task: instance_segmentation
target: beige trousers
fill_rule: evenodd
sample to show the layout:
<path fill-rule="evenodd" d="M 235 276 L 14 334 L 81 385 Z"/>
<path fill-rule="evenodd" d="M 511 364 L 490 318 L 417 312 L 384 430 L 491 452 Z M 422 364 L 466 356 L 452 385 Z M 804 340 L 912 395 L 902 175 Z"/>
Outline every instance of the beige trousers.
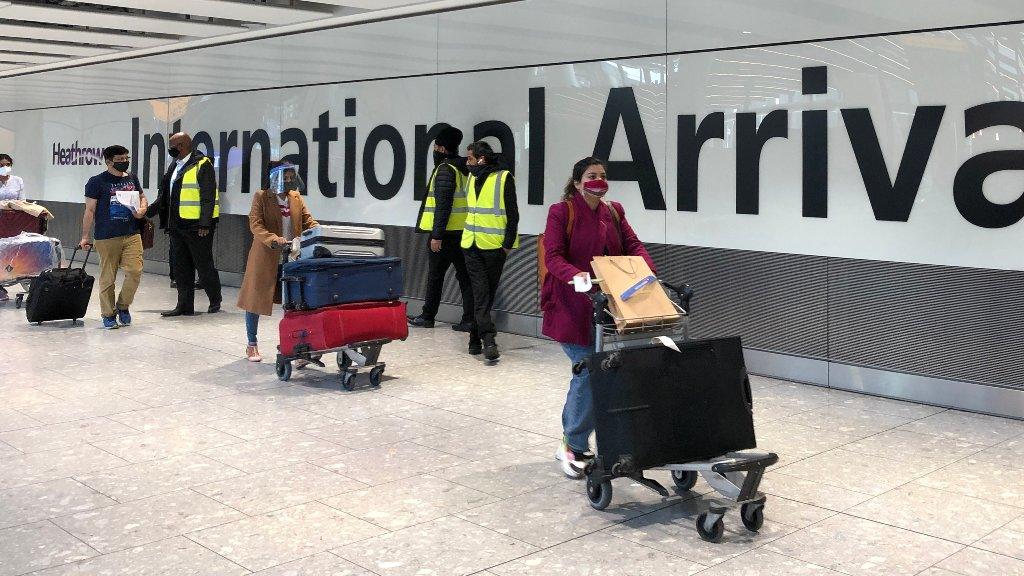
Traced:
<path fill-rule="evenodd" d="M 117 310 L 127 310 L 131 305 L 139 285 L 143 269 L 143 249 L 141 237 L 138 233 L 126 236 L 95 241 L 95 247 L 100 259 L 99 294 L 101 312 L 104 317 L 114 316 Z M 120 293 L 115 297 L 115 283 L 118 269 L 124 270 L 124 278 Z"/>

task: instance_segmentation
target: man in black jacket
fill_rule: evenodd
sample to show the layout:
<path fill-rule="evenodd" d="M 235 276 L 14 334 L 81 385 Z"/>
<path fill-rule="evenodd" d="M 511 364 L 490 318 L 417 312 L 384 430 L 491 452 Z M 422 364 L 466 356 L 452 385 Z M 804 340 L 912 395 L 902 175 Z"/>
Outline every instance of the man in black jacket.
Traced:
<path fill-rule="evenodd" d="M 463 137 L 462 131 L 447 125 L 439 132 L 434 144 L 434 154 L 435 167 L 428 184 L 428 193 L 422 204 L 418 221 L 417 233 L 429 234 L 428 247 L 428 271 L 425 301 L 420 315 L 408 320 L 412 326 L 432 328 L 440 303 L 445 276 L 450 266 L 454 266 L 463 301 L 463 312 L 461 322 L 452 326 L 453 330 L 469 331 L 473 325 L 474 307 L 472 288 L 460 243 L 467 213 L 466 192 L 466 159 L 458 156 L 458 149 Z"/>
<path fill-rule="evenodd" d="M 220 279 L 213 260 L 213 241 L 215 228 L 219 218 L 219 199 L 213 162 L 199 151 L 193 149 L 192 138 L 186 133 L 176 133 L 169 138 L 168 153 L 175 160 L 161 179 L 158 199 L 149 208 L 147 216 L 158 215 L 161 228 L 169 233 L 170 249 L 174 263 L 171 271 L 177 286 L 177 306 L 160 314 L 165 317 L 194 315 L 194 278 L 196 273 L 209 298 L 209 314 L 220 311 L 222 297 Z"/>

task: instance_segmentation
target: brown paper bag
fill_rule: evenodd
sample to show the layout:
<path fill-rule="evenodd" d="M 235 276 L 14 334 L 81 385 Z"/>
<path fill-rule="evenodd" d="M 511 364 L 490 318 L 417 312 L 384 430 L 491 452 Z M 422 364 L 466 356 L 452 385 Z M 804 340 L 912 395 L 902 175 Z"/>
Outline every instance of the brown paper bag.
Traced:
<path fill-rule="evenodd" d="M 641 256 L 598 256 L 593 259 L 592 266 L 597 277 L 602 291 L 609 297 L 609 304 L 619 332 L 639 329 L 662 322 L 667 323 L 679 319 L 680 314 L 659 282 L 653 282 L 636 291 L 628 300 L 623 300 L 622 294 L 646 277 L 654 275 L 645 261 Z"/>

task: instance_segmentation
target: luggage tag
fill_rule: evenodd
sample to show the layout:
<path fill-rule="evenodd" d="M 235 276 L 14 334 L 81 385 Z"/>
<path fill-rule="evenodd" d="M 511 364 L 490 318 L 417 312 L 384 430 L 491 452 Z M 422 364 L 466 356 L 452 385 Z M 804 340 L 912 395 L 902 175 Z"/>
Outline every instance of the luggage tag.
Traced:
<path fill-rule="evenodd" d="M 653 275 L 649 275 L 627 289 L 620 296 L 620 298 L 623 302 L 628 300 L 643 288 L 651 284 L 657 280 Z"/>
<path fill-rule="evenodd" d="M 666 336 L 658 336 L 652 338 L 651 341 L 652 344 L 660 344 L 664 346 L 673 350 L 678 353 L 682 353 L 681 352 L 674 340 Z"/>

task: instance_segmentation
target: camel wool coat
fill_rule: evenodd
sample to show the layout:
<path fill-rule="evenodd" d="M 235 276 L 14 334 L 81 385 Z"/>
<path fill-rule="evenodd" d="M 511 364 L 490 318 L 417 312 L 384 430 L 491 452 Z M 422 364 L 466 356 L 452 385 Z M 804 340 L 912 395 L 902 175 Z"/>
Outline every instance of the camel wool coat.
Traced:
<path fill-rule="evenodd" d="M 281 288 L 278 275 L 278 271 L 281 260 L 281 251 L 272 249 L 271 242 L 283 239 L 283 220 L 276 194 L 267 190 L 259 190 L 254 195 L 249 216 L 250 229 L 253 235 L 253 241 L 249 251 L 244 275 L 237 304 L 240 309 L 262 315 L 271 315 L 275 303 L 281 303 Z M 300 194 L 296 191 L 291 191 L 289 197 L 293 238 L 299 236 L 302 231 L 318 226 L 317 221 L 313 218 Z"/>

